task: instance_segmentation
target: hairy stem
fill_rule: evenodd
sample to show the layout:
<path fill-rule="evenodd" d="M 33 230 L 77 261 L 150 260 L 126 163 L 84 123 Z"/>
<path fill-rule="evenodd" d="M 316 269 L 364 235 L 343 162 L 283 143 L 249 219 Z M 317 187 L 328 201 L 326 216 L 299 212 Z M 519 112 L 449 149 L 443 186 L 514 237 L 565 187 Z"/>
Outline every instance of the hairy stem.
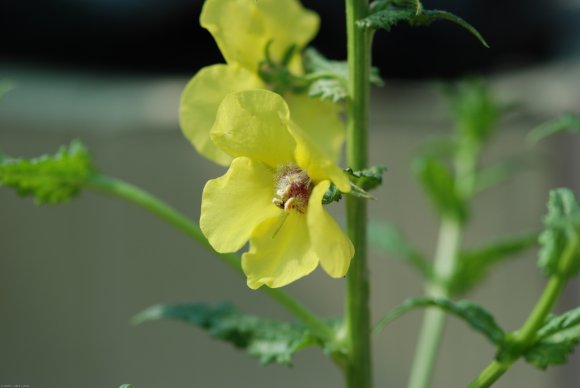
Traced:
<path fill-rule="evenodd" d="M 370 388 L 372 384 L 370 329 L 369 288 L 366 239 L 367 209 L 365 200 L 348 196 L 346 200 L 347 220 L 347 232 L 356 250 L 347 277 L 347 289 L 345 315 L 346 335 L 348 350 L 348 359 L 345 371 L 348 388 Z M 347 44 L 349 79 L 348 91 L 349 89 L 347 135 L 347 164 L 355 170 L 364 169 L 367 165 L 369 93 L 370 57 L 370 33 L 356 26 L 356 21 L 366 16 L 368 12 L 368 0 L 346 0 L 347 28 Z"/>
<path fill-rule="evenodd" d="M 242 272 L 239 254 L 229 253 L 222 254 L 215 252 L 201 231 L 198 225 L 182 214 L 164 202 L 138 187 L 121 180 L 101 175 L 93 175 L 86 183 L 87 187 L 97 191 L 115 196 L 133 203 L 149 211 L 176 228 L 215 254 L 219 258 L 237 271 Z M 263 287 L 259 289 L 268 295 L 296 317 L 306 324 L 314 333 L 324 340 L 333 340 L 333 331 L 304 306 L 282 290 Z"/>

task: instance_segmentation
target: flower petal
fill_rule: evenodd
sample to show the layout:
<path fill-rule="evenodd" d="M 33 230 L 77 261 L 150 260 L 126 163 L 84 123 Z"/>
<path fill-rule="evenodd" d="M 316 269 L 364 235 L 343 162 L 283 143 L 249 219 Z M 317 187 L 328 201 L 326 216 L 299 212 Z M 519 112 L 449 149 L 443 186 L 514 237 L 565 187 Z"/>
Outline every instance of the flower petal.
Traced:
<path fill-rule="evenodd" d="M 307 211 L 307 222 L 312 248 L 316 253 L 324 270 L 332 277 L 336 278 L 345 276 L 348 270 L 350 262 L 354 254 L 354 248 L 352 243 L 332 217 L 322 206 L 322 198 L 324 194 L 328 189 L 330 185 L 329 181 L 324 181 L 316 185 L 311 195 Z"/>
<path fill-rule="evenodd" d="M 204 4 L 200 18 L 200 24 L 211 33 L 228 63 L 238 63 L 257 74 L 260 61 L 264 59 L 264 52 L 266 44 L 271 41 L 271 54 L 275 59 L 280 60 L 284 52 L 293 44 L 298 45 L 297 53 L 311 40 L 318 30 L 319 18 L 314 12 L 304 9 L 297 0 L 206 0 Z M 294 64 L 296 68 L 298 57 L 296 55 Z"/>
<path fill-rule="evenodd" d="M 295 143 L 287 128 L 289 120 L 289 112 L 287 104 L 278 94 L 265 90 L 250 90 L 231 94 L 225 97 L 219 107 L 215 122 L 210 134 L 211 138 L 216 145 L 231 156 L 247 156 L 260 161 L 273 168 L 293 161 Z"/>
<path fill-rule="evenodd" d="M 221 253 L 237 251 L 247 242 L 254 228 L 266 219 L 280 213 L 280 209 L 271 203 L 274 193 L 273 172 L 265 166 L 248 158 L 242 157 L 233 160 L 228 171 L 222 177 L 208 181 L 203 191 L 200 224 L 201 229 L 211 245 L 216 251 Z"/>
<path fill-rule="evenodd" d="M 305 94 L 293 94 L 287 93 L 284 97 L 290 109 L 291 117 L 311 140 L 318 145 L 320 149 L 327 157 L 337 164 L 341 160 L 342 149 L 345 139 L 345 126 L 339 116 L 342 110 L 340 105 L 327 101 L 323 101 L 317 98 L 312 98 Z"/>
<path fill-rule="evenodd" d="M 311 247 L 305 215 L 294 212 L 288 214 L 282 213 L 278 216 L 267 219 L 253 231 L 250 241 L 250 250 L 242 256 L 242 267 L 247 277 L 247 283 L 250 288 L 256 289 L 265 284 L 272 288 L 284 286 L 312 272 L 318 264 L 318 260 Z"/>
<path fill-rule="evenodd" d="M 288 125 L 288 129 L 296 143 L 295 152 L 295 160 L 299 167 L 306 171 L 309 176 L 316 182 L 320 182 L 324 180 L 329 180 L 335 184 L 340 191 L 348 193 L 351 189 L 350 181 L 344 172 L 311 140 L 298 125 L 291 121 Z"/>
<path fill-rule="evenodd" d="M 263 87 L 263 83 L 257 76 L 245 69 L 235 64 L 231 65 L 220 64 L 203 68 L 195 75 L 187 85 L 181 97 L 180 110 L 180 123 L 183 133 L 191 142 L 199 153 L 211 160 L 222 165 L 228 165 L 232 158 L 214 145 L 209 136 L 210 130 L 215 120 L 217 110 L 220 103 L 227 94 L 238 91 Z"/>

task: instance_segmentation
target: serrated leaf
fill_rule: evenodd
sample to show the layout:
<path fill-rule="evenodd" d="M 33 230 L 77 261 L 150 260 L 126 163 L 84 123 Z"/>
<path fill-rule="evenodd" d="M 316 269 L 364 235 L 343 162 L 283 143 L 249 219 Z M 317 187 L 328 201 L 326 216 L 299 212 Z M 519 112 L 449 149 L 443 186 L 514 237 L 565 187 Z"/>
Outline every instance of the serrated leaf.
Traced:
<path fill-rule="evenodd" d="M 566 113 L 535 128 L 529 133 L 527 139 L 530 144 L 536 144 L 541 140 L 558 133 L 565 132 L 580 132 L 580 116 L 578 116 Z"/>
<path fill-rule="evenodd" d="M 547 321 L 538 331 L 536 343 L 524 353 L 524 357 L 528 362 L 541 369 L 546 369 L 549 365 L 565 364 L 569 355 L 573 352 L 575 347 L 580 341 L 580 307 L 565 313 L 559 316 L 552 316 Z"/>
<path fill-rule="evenodd" d="M 482 281 L 488 273 L 492 266 L 514 257 L 518 254 L 536 245 L 538 238 L 538 233 L 533 233 L 495 242 L 477 250 L 463 251 L 459 255 L 456 272 L 453 275 L 448 284 L 451 295 L 455 295 L 465 293 Z"/>
<path fill-rule="evenodd" d="M 212 337 L 229 343 L 237 348 L 246 350 L 251 356 L 256 357 L 264 364 L 274 363 L 285 364 L 290 364 L 294 354 L 305 347 L 316 344 L 317 340 L 304 325 L 297 323 L 289 323 L 263 319 L 256 316 L 241 313 L 229 304 L 222 304 L 212 307 L 202 303 L 194 303 L 190 304 L 166 305 L 152 306 L 132 318 L 135 325 L 148 321 L 164 319 L 178 320 L 198 327 L 207 331 Z"/>
<path fill-rule="evenodd" d="M 313 82 L 308 89 L 308 95 L 314 98 L 318 98 L 322 100 L 329 100 L 336 103 L 348 97 L 348 93 L 346 85 L 342 82 L 336 79 L 328 78 L 320 79 Z"/>
<path fill-rule="evenodd" d="M 303 52 L 303 62 L 305 70 L 305 78 L 313 80 L 308 89 L 309 96 L 331 101 L 337 102 L 348 97 L 348 64 L 344 61 L 336 61 L 327 59 L 323 55 L 313 48 L 309 48 Z M 377 68 L 371 67 L 369 83 L 379 86 L 383 86 L 383 81 L 380 76 Z"/>
<path fill-rule="evenodd" d="M 369 223 L 368 234 L 369 243 L 373 246 L 388 254 L 400 259 L 409 264 L 419 272 L 424 279 L 431 279 L 433 275 L 433 270 L 431 264 L 418 252 L 417 252 L 398 230 L 391 224 L 384 222 L 372 221 Z"/>
<path fill-rule="evenodd" d="M 455 183 L 454 178 L 449 170 L 439 159 L 428 156 L 424 156 L 416 159 L 413 164 L 413 171 L 418 178 L 436 209 L 443 215 L 450 216 L 460 221 L 466 220 L 466 205 L 464 201 L 458 194 L 455 189 Z"/>
<path fill-rule="evenodd" d="M 505 332 L 496 322 L 493 316 L 480 306 L 472 302 L 464 300 L 455 302 L 447 299 L 439 298 L 412 298 L 407 300 L 402 304 L 394 308 L 379 321 L 373 330 L 375 332 L 379 332 L 386 326 L 395 319 L 414 309 L 425 307 L 435 307 L 443 310 L 465 321 L 470 327 L 484 335 L 488 340 L 497 345 L 503 345 L 505 338 Z"/>
<path fill-rule="evenodd" d="M 394 26 L 400 22 L 404 21 L 413 26 L 426 26 L 438 20 L 446 20 L 459 25 L 475 36 L 484 46 L 490 48 L 485 40 L 477 30 L 473 26 L 454 14 L 440 10 L 425 10 L 420 2 L 416 0 L 379 0 L 374 2 L 369 15 L 357 22 L 359 27 L 373 29 L 383 29 L 388 31 Z"/>
<path fill-rule="evenodd" d="M 63 146 L 53 155 L 46 155 L 32 159 L 19 159 L 3 158 L 0 165 L 0 186 L 11 187 L 21 196 L 34 196 L 38 204 L 54 204 L 66 202 L 78 194 L 86 180 L 94 171 L 88 151 L 79 141 L 73 141 L 70 146 Z"/>
<path fill-rule="evenodd" d="M 580 208 L 572 190 L 563 188 L 550 191 L 548 206 L 548 213 L 544 219 L 545 230 L 541 233 L 539 240 L 542 247 L 539 253 L 538 265 L 548 276 L 552 275 L 565 276 L 569 277 L 577 274 L 580 270 Z"/>

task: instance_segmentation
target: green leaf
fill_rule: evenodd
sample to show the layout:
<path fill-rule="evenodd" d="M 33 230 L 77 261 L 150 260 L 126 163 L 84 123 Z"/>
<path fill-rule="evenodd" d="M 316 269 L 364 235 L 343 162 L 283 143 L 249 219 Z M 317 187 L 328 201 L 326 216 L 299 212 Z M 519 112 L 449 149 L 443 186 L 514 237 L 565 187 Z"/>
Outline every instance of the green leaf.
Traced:
<path fill-rule="evenodd" d="M 551 316 L 547 321 L 539 330 L 535 344 L 525 352 L 524 357 L 528 362 L 541 369 L 546 369 L 549 365 L 565 364 L 569 355 L 573 352 L 575 347 L 580 341 L 580 307 L 569 311 L 559 316 Z"/>
<path fill-rule="evenodd" d="M 443 88 L 450 105 L 453 116 L 461 139 L 476 145 L 482 144 L 490 138 L 502 113 L 505 109 L 495 101 L 490 92 L 487 85 L 483 80 L 476 78 L 468 78 L 453 86 L 447 86 Z"/>
<path fill-rule="evenodd" d="M 373 3 L 369 16 L 358 21 L 359 27 L 370 29 L 383 29 L 387 31 L 400 22 L 404 21 L 413 26 L 426 26 L 438 20 L 444 20 L 452 22 L 459 25 L 474 35 L 484 46 L 489 48 L 488 44 L 478 31 L 469 23 L 455 15 L 446 11 L 436 10 L 425 10 L 420 2 L 416 0 L 378 0 Z"/>
<path fill-rule="evenodd" d="M 375 332 L 379 332 L 391 322 L 395 319 L 416 308 L 429 307 L 436 307 L 463 320 L 473 329 L 481 333 L 493 343 L 501 346 L 505 340 L 505 332 L 496 322 L 492 315 L 480 306 L 472 302 L 464 300 L 455 302 L 441 298 L 426 298 L 412 298 L 407 300 L 402 304 L 394 308 L 379 321 L 373 330 Z"/>
<path fill-rule="evenodd" d="M 580 116 L 578 116 L 566 113 L 535 128 L 529 133 L 527 139 L 530 144 L 535 144 L 545 138 L 561 132 L 580 132 Z"/>
<path fill-rule="evenodd" d="M 460 253 L 457 268 L 455 272 L 449 281 L 448 286 L 452 295 L 456 295 L 465 293 L 471 289 L 484 279 L 492 266 L 514 257 L 518 254 L 536 245 L 538 238 L 538 233 L 533 233 L 525 235 L 514 237 L 493 243 L 476 250 L 464 251 Z"/>
<path fill-rule="evenodd" d="M 368 231 L 368 238 L 371 245 L 396 258 L 400 259 L 409 264 L 419 272 L 424 279 L 431 279 L 433 275 L 433 270 L 431 264 L 409 244 L 402 234 L 391 224 L 384 222 L 370 221 Z"/>
<path fill-rule="evenodd" d="M 453 176 L 447 167 L 439 159 L 429 156 L 424 156 L 416 159 L 413 164 L 413 171 L 420 181 L 436 209 L 443 215 L 450 216 L 460 221 L 465 220 L 467 211 L 465 202 L 458 194 L 455 189 L 455 181 Z"/>
<path fill-rule="evenodd" d="M 520 172 L 533 167 L 534 161 L 524 156 L 517 156 L 480 169 L 477 174 L 474 192 L 476 193 L 480 193 L 486 190 L 508 181 L 515 175 Z"/>
<path fill-rule="evenodd" d="M 570 277 L 576 275 L 580 270 L 580 208 L 572 190 L 563 188 L 550 191 L 548 206 L 548 213 L 544 219 L 545 228 L 541 234 L 539 240 L 542 247 L 539 253 L 538 266 L 549 276 L 553 275 Z"/>
<path fill-rule="evenodd" d="M 327 59 L 323 55 L 313 48 L 309 48 L 303 52 L 303 62 L 305 70 L 305 79 L 311 82 L 307 93 L 312 97 L 316 97 L 325 100 L 330 100 L 337 102 L 348 97 L 348 64 L 344 61 L 336 61 Z M 379 75 L 378 68 L 372 67 L 370 74 L 370 83 L 379 86 L 383 86 L 383 81 Z"/>
<path fill-rule="evenodd" d="M 200 303 L 192 304 L 164 305 L 152 306 L 135 316 L 132 321 L 137 324 L 152 320 L 169 319 L 178 320 L 198 327 L 207 331 L 212 337 L 229 343 L 237 348 L 246 350 L 251 356 L 256 357 L 264 364 L 273 363 L 290 364 L 294 354 L 305 347 L 319 343 L 305 326 L 299 323 L 290 323 L 268 320 L 239 312 L 231 304 L 221 304 L 213 307 Z"/>
<path fill-rule="evenodd" d="M 0 186 L 13 187 L 20 196 L 34 196 L 38 204 L 54 204 L 66 202 L 78 194 L 86 180 L 94 171 L 88 151 L 79 141 L 73 141 L 70 146 L 62 146 L 55 155 L 46 155 L 33 159 L 15 159 L 0 157 Z"/>
<path fill-rule="evenodd" d="M 134 388 L 133 384 L 124 384 L 119 387 L 120 388 Z"/>

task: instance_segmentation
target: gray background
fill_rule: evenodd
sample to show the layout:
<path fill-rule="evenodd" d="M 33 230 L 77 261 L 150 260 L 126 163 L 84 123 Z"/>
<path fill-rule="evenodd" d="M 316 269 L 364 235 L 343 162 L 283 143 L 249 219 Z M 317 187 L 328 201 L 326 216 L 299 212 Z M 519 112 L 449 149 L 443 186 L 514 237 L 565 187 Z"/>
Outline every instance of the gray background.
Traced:
<path fill-rule="evenodd" d="M 139 387 L 342 387 L 340 372 L 315 348 L 299 353 L 292 368 L 262 365 L 227 345 L 209 339 L 205 332 L 176 322 L 156 322 L 134 327 L 128 323 L 131 316 L 152 304 L 198 301 L 214 303 L 229 300 L 248 312 L 274 318 L 290 319 L 289 315 L 261 293 L 247 289 L 243 278 L 187 238 L 133 205 L 88 191 L 67 205 L 39 208 L 29 199 L 19 199 L 12 191 L 0 189 L 0 384 L 28 384 L 33 387 L 116 387 L 125 382 Z M 178 97 L 187 78 L 114 78 L 82 73 L 74 74 L 5 67 L 0 74 L 17 82 L 17 87 L 0 101 L 0 149 L 10 155 L 30 157 L 55 150 L 75 137 L 83 140 L 92 151 L 96 165 L 106 173 L 144 187 L 194 219 L 199 217 L 200 196 L 204 182 L 224 172 L 196 154 L 177 128 Z M 516 73 L 496 75 L 491 81 L 495 92 L 505 101 L 520 101 L 523 108 L 505 119 L 486 159 L 528 152 L 539 166 L 475 200 L 475 218 L 467 233 L 466 246 L 476 246 L 508 234 L 539 229 L 549 188 L 565 185 L 580 189 L 578 174 L 578 137 L 561 135 L 533 149 L 525 148 L 525 134 L 530 128 L 566 110 L 580 112 L 580 62 L 566 62 Z M 437 221 L 411 175 L 409 164 L 417 149 L 427 137 L 450 130 L 451 123 L 433 82 L 387 82 L 384 89 L 374 91 L 371 118 L 371 162 L 389 166 L 384 182 L 370 206 L 372 218 L 388 220 L 398 225 L 424 252 L 431 252 L 436 241 Z M 504 328 L 515 329 L 524 321 L 544 285 L 544 278 L 536 269 L 534 252 L 505 264 L 469 297 L 491 310 Z M 493 346 L 452 317 L 448 324 L 433 387 L 462 387 L 493 358 Z M 397 321 L 373 341 L 376 387 L 405 387 L 422 313 L 413 312 Z M 373 320 L 408 297 L 422 295 L 421 285 L 416 275 L 403 264 L 373 250 L 370 258 Z M 319 270 L 285 289 L 322 316 L 339 316 L 342 312 L 344 280 L 332 280 Z M 496 387 L 577 387 L 579 379 L 577 355 L 568 365 L 541 372 L 519 361 Z M 557 310 L 579 305 L 578 280 L 570 284 Z M 334 206 L 335 215 L 342 217 L 341 206 Z"/>

